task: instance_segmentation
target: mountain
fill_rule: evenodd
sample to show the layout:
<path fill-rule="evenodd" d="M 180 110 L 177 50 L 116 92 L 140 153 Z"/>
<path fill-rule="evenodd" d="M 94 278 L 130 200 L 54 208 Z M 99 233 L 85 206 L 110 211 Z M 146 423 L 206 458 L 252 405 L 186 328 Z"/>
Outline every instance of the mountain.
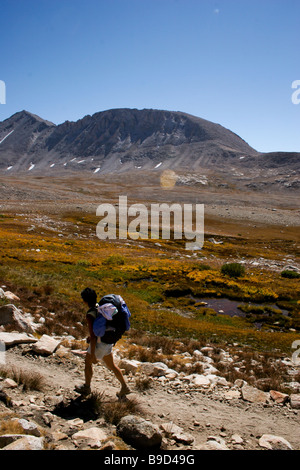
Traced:
<path fill-rule="evenodd" d="M 67 121 L 59 125 L 54 124 L 26 111 L 19 112 L 0 123 L 0 168 L 5 170 L 9 167 L 26 170 L 33 165 L 41 170 L 59 165 L 61 169 L 76 168 L 93 170 L 100 167 L 109 171 L 128 169 L 141 166 L 149 169 L 161 163 L 165 166 L 195 168 L 205 165 L 211 166 L 221 160 L 249 156 L 254 156 L 258 153 L 238 136 L 232 132 L 219 125 L 184 113 L 154 110 L 114 109 L 86 116 L 76 122 Z"/>
<path fill-rule="evenodd" d="M 299 154 L 279 153 L 261 154 L 245 142 L 242 138 L 220 125 L 185 113 L 150 109 L 113 109 L 86 116 L 75 122 L 66 122 L 56 125 L 27 111 L 21 111 L 0 123 L 0 171 L 7 173 L 30 171 L 46 174 L 61 174 L 68 171 L 85 171 L 102 173 L 131 170 L 135 168 L 147 170 L 171 168 L 175 170 L 198 172 L 206 169 L 223 171 L 228 173 L 242 169 L 249 171 L 255 169 L 268 170 L 284 168 L 284 173 L 299 171 Z"/>
<path fill-rule="evenodd" d="M 18 169 L 24 169 L 28 168 L 28 160 L 40 154 L 41 162 L 43 158 L 42 156 L 44 149 L 43 140 L 48 133 L 55 128 L 55 124 L 42 119 L 38 116 L 26 111 L 22 111 L 17 113 L 0 123 L 0 169 L 6 169 L 14 166 Z"/>

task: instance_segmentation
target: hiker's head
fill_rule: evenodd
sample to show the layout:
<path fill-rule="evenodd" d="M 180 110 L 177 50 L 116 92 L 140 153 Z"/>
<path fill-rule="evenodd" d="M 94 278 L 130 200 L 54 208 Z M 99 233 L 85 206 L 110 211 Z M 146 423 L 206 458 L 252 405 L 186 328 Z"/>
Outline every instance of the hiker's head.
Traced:
<path fill-rule="evenodd" d="M 97 301 L 97 296 L 96 292 L 92 289 L 88 287 L 81 292 L 81 296 L 83 300 L 83 301 L 87 303 L 89 307 L 94 307 Z"/>

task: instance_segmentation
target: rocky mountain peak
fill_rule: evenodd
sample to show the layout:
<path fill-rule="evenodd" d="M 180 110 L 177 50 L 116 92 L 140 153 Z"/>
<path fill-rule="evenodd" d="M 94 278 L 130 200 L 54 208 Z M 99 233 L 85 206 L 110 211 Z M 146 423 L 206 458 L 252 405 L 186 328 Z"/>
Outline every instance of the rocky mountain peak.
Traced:
<path fill-rule="evenodd" d="M 157 168 L 184 172 L 218 171 L 229 175 L 246 170 L 248 174 L 255 169 L 262 171 L 275 169 L 271 176 L 290 174 L 294 178 L 291 183 L 295 188 L 298 184 L 294 177 L 299 167 L 299 154 L 281 153 L 260 154 L 235 133 L 218 124 L 183 112 L 152 109 L 137 109 L 122 108 L 107 110 L 86 116 L 74 122 L 69 121 L 56 125 L 26 110 L 21 111 L 0 123 L 0 171 L 14 173 L 32 171 L 46 175 L 51 167 L 51 174 L 66 172 L 86 171 L 92 173 L 108 173 L 141 170 L 150 171 Z M 284 168 L 283 172 L 277 172 L 278 168 Z"/>

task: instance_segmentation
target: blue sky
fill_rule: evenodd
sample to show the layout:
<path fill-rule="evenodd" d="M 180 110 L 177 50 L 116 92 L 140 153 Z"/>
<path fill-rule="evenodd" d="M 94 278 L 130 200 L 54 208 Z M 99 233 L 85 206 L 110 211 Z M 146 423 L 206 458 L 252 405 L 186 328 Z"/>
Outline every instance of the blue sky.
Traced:
<path fill-rule="evenodd" d="M 292 104 L 292 82 L 300 79 L 299 47 L 300 33 L 300 0 L 72 0 L 0 0 L 0 40 L 1 48 L 0 79 L 6 84 L 6 104 L 0 104 L 0 121 L 16 112 L 25 109 L 57 124 L 67 120 L 74 121 L 86 115 L 112 108 L 150 108 L 183 111 L 220 124 L 238 134 L 258 151 L 300 151 L 300 105 Z"/>

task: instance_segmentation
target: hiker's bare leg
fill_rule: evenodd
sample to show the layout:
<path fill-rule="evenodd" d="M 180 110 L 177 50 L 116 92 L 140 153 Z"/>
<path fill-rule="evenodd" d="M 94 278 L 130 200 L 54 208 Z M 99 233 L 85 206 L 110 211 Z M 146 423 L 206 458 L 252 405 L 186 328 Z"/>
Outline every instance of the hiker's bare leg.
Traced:
<path fill-rule="evenodd" d="M 103 360 L 108 369 L 110 369 L 115 375 L 121 384 L 121 390 L 119 396 L 124 395 L 129 392 L 129 389 L 126 383 L 122 373 L 118 366 L 115 365 L 113 358 L 113 354 L 112 353 L 108 355 L 103 357 Z"/>
<path fill-rule="evenodd" d="M 86 354 L 85 363 L 85 371 L 84 369 L 85 375 L 85 384 L 90 387 L 92 377 L 93 373 L 93 368 L 92 363 L 93 365 L 92 356 L 88 353 Z"/>

